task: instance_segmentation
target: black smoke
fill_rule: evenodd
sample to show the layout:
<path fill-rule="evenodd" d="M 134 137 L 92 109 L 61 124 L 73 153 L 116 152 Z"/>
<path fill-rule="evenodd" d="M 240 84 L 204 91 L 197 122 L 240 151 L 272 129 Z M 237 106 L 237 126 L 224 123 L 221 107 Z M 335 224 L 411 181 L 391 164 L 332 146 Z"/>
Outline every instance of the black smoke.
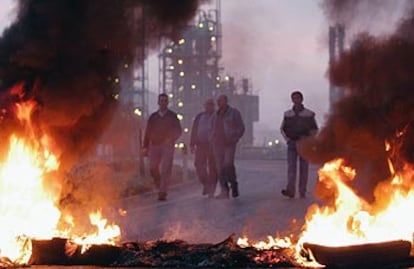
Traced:
<path fill-rule="evenodd" d="M 180 30 L 194 15 L 199 4 L 198 0 L 18 0 L 17 17 L 15 23 L 5 30 L 0 40 L 0 104 L 2 108 L 2 140 L 6 141 L 11 132 L 18 132 L 19 125 L 10 109 L 14 103 L 33 98 L 38 104 L 33 119 L 37 128 L 43 133 L 50 135 L 55 142 L 56 149 L 61 155 L 62 164 L 69 166 L 92 148 L 104 129 L 117 104 L 113 97 L 119 92 L 119 84 L 116 80 L 121 66 L 142 60 L 141 47 L 154 47 L 161 36 L 174 37 Z M 13 94 L 10 90 L 12 86 L 21 83 L 25 86 L 22 94 Z M 142 37 L 145 30 L 145 39 Z"/>
<path fill-rule="evenodd" d="M 354 39 L 350 47 L 343 55 L 340 60 L 331 66 L 328 72 L 329 79 L 333 84 L 342 88 L 345 92 L 345 97 L 333 106 L 328 118 L 326 124 L 317 137 L 304 143 L 301 150 L 312 161 L 322 163 L 335 158 L 344 158 L 348 164 L 356 168 L 357 176 L 354 188 L 368 200 L 373 199 L 373 191 L 378 182 L 387 179 L 390 175 L 387 162 L 388 157 L 395 161 L 397 169 L 404 163 L 414 164 L 414 29 L 414 13 L 411 8 L 406 16 L 402 18 L 394 33 L 387 36 L 374 36 L 368 33 L 360 33 Z M 324 1 L 325 9 L 330 18 L 346 18 L 345 14 L 350 13 L 362 5 L 367 12 L 358 15 L 359 17 L 370 14 L 381 9 L 383 1 L 353 1 Z M 385 141 L 392 142 L 394 147 L 393 156 L 385 150 Z M 358 23 L 357 15 L 352 23 Z"/>

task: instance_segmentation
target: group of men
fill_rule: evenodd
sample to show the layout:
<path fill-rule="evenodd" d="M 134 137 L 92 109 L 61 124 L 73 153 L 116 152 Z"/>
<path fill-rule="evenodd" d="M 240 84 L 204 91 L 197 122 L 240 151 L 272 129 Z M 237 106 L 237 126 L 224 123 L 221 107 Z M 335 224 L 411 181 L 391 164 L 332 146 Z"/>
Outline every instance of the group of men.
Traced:
<path fill-rule="evenodd" d="M 237 144 L 244 133 L 245 129 L 240 112 L 235 108 L 230 106 L 226 95 L 221 95 L 216 100 L 217 110 L 213 99 L 206 100 L 204 104 L 204 110 L 195 116 L 191 130 L 190 141 L 190 151 L 195 154 L 195 166 L 198 177 L 203 187 L 202 193 L 210 198 L 229 199 L 230 195 L 235 198 L 239 196 L 239 190 L 234 162 Z M 149 116 L 143 142 L 143 155 L 149 157 L 150 172 L 159 191 L 158 200 L 165 201 L 167 197 L 168 185 L 172 170 L 175 144 L 182 132 L 181 125 L 176 113 L 168 109 L 169 98 L 167 94 L 161 93 L 158 97 L 159 109 Z M 287 143 L 288 179 L 286 188 L 281 191 L 284 196 L 291 198 L 295 198 L 296 186 L 297 163 L 299 158 L 299 193 L 301 198 L 305 199 L 308 175 L 308 161 L 300 155 L 297 149 L 297 143 L 302 139 L 315 134 L 318 128 L 316 122 L 314 112 L 304 107 L 303 102 L 303 94 L 299 91 L 294 91 L 291 95 L 293 106 L 291 110 L 285 111 L 281 127 L 281 132 Z M 215 196 L 217 182 L 220 182 L 220 193 Z"/>
<path fill-rule="evenodd" d="M 204 111 L 200 113 L 195 117 L 191 131 L 190 150 L 195 153 L 195 165 L 197 174 L 203 186 L 203 194 L 220 199 L 230 199 L 230 189 L 233 198 L 238 197 L 239 192 L 235 167 L 234 162 L 237 143 L 244 133 L 245 127 L 240 113 L 237 109 L 230 106 L 226 95 L 220 95 L 217 99 L 217 110 L 215 110 L 215 104 L 213 99 L 206 100 L 204 107 Z M 158 200 L 165 201 L 167 197 L 168 183 L 172 170 L 175 141 L 180 137 L 182 129 L 176 113 L 168 109 L 168 95 L 163 93 L 158 96 L 158 101 L 159 109 L 150 115 L 145 132 L 143 146 L 143 154 L 148 155 L 149 159 L 150 173 L 159 189 Z M 218 180 L 220 182 L 221 192 L 216 196 L 214 196 Z"/>

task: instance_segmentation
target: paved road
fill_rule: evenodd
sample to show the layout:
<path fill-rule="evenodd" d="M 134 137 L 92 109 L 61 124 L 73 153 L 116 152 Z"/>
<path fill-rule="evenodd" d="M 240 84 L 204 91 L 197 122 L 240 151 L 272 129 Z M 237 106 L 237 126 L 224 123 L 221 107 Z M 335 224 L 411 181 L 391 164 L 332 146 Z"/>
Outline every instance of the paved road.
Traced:
<path fill-rule="evenodd" d="M 297 228 L 301 225 L 308 206 L 315 202 L 311 195 L 316 179 L 316 173 L 317 167 L 311 166 L 308 195 L 307 199 L 289 199 L 282 196 L 279 191 L 285 186 L 287 165 L 285 160 L 241 160 L 236 162 L 240 191 L 240 198 L 225 200 L 209 199 L 201 195 L 201 187 L 196 180 L 192 183 L 173 188 L 170 192 L 166 202 L 158 202 L 154 193 L 131 197 L 120 202 L 120 206 L 127 210 L 127 215 L 118 221 L 123 231 L 123 241 L 133 240 L 174 239 L 181 239 L 193 243 L 218 243 L 234 232 L 237 236 L 246 235 L 252 239 L 265 239 L 267 235 L 275 235 L 279 232 L 284 233 Z M 292 219 L 298 219 L 296 223 Z"/>

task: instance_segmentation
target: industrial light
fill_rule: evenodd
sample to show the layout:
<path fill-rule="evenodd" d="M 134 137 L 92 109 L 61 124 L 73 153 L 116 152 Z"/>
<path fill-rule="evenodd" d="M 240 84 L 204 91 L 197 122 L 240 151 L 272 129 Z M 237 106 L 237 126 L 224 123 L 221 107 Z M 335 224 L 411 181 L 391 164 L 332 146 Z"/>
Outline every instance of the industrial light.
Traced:
<path fill-rule="evenodd" d="M 170 70 L 174 70 L 176 68 L 172 65 L 170 65 L 169 68 Z"/>
<path fill-rule="evenodd" d="M 195 90 L 197 88 L 196 84 L 192 84 L 191 87 L 191 89 Z"/>
<path fill-rule="evenodd" d="M 134 114 L 136 114 L 138 116 L 142 116 L 142 112 L 140 108 L 135 108 L 134 110 Z"/>
<path fill-rule="evenodd" d="M 216 85 L 216 88 L 220 88 L 220 84 L 218 82 Z"/>
<path fill-rule="evenodd" d="M 180 77 L 184 77 L 185 74 L 184 71 L 180 71 L 179 74 Z"/>
<path fill-rule="evenodd" d="M 119 99 L 119 94 L 114 94 L 113 97 L 116 101 L 117 100 Z"/>
<path fill-rule="evenodd" d="M 214 31 L 214 27 L 212 26 L 211 25 L 208 29 L 210 30 L 208 31 L 212 31 L 210 32 Z"/>
<path fill-rule="evenodd" d="M 178 64 L 182 65 L 180 64 L 183 64 L 183 60 L 182 59 L 178 59 L 177 63 L 178 61 Z"/>
<path fill-rule="evenodd" d="M 216 41 L 216 37 L 215 36 L 211 36 L 211 41 L 214 42 Z"/>
<path fill-rule="evenodd" d="M 183 107 L 183 105 L 184 105 L 182 101 L 179 101 L 177 105 L 179 107 Z"/>
<path fill-rule="evenodd" d="M 221 79 L 220 76 L 217 76 L 216 79 L 218 81 Z"/>
<path fill-rule="evenodd" d="M 177 114 L 177 118 L 181 121 L 182 121 L 184 117 L 183 116 L 182 114 Z"/>
<path fill-rule="evenodd" d="M 184 86 L 182 85 L 181 84 L 178 88 L 178 91 L 182 92 L 184 90 Z"/>
<path fill-rule="evenodd" d="M 178 42 L 179 45 L 183 45 L 185 43 L 185 39 L 183 38 L 181 38 Z"/>
<path fill-rule="evenodd" d="M 126 69 L 130 66 L 126 63 L 124 65 L 125 70 Z"/>
<path fill-rule="evenodd" d="M 272 146 L 274 144 L 272 143 L 274 142 L 270 141 L 268 142 L 268 146 Z"/>
<path fill-rule="evenodd" d="M 274 142 L 277 146 L 280 142 L 277 138 Z"/>
<path fill-rule="evenodd" d="M 117 83 L 119 83 L 120 79 L 119 81 L 119 78 L 115 78 L 114 82 Z"/>
<path fill-rule="evenodd" d="M 189 132 L 189 129 L 188 128 L 184 128 L 184 132 L 187 133 Z"/>
<path fill-rule="evenodd" d="M 230 79 L 230 77 L 229 76 L 225 76 L 225 78 L 223 78 L 227 81 L 231 80 Z"/>
<path fill-rule="evenodd" d="M 174 97 L 173 93 L 170 93 L 168 94 L 169 98 L 173 98 Z"/>
<path fill-rule="evenodd" d="M 204 25 L 201 21 L 198 25 L 199 28 L 203 28 L 204 26 Z"/>
<path fill-rule="evenodd" d="M 171 48 L 167 48 L 166 51 L 168 53 L 172 53 L 173 51 L 173 49 Z"/>

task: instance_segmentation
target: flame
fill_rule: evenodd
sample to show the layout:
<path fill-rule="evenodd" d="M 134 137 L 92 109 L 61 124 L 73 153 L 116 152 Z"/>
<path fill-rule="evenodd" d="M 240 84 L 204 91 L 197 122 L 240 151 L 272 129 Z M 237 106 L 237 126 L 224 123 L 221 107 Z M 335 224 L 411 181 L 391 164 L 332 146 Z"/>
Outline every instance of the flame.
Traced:
<path fill-rule="evenodd" d="M 412 167 L 406 166 L 403 171 L 395 175 L 389 180 L 377 186 L 375 193 L 377 198 L 374 203 L 369 204 L 360 197 L 344 182 L 353 180 L 355 173 L 350 167 L 344 166 L 342 159 L 338 159 L 325 164 L 319 172 L 319 180 L 331 184 L 334 189 L 336 196 L 335 202 L 333 206 L 312 206 L 309 210 L 304 230 L 298 244 L 306 242 L 329 246 L 339 246 L 381 242 L 395 240 L 405 240 L 412 241 L 414 226 L 414 222 L 408 219 L 401 221 L 407 213 L 414 211 L 414 190 L 409 189 L 413 172 Z M 350 174 L 345 171 L 352 171 Z"/>
<path fill-rule="evenodd" d="M 1 157 L 0 168 L 0 256 L 9 258 L 13 262 L 21 264 L 27 263 L 31 254 L 30 239 L 50 239 L 54 237 L 68 237 L 81 245 L 96 244 L 115 244 L 115 240 L 120 237 L 120 228 L 115 225 L 108 225 L 106 220 L 99 211 L 90 214 L 90 221 L 98 230 L 94 233 L 81 236 L 71 234 L 70 230 L 61 231 L 57 229 L 59 221 L 62 220 L 74 226 L 73 218 L 69 215 L 63 216 L 58 207 L 59 195 L 62 187 L 54 181 L 46 178 L 52 176 L 60 167 L 58 158 L 51 149 L 53 144 L 51 138 L 34 126 L 31 117 L 37 106 L 36 102 L 29 100 L 15 104 L 15 113 L 23 128 L 24 134 L 11 134 L 8 149 L 6 156 Z M 24 84 L 19 84 L 10 91 L 19 93 Z"/>
<path fill-rule="evenodd" d="M 353 168 L 346 165 L 344 159 L 336 159 L 326 163 L 318 172 L 319 180 L 324 186 L 331 203 L 324 205 L 315 204 L 309 207 L 301 234 L 295 239 L 295 243 L 286 240 L 286 245 L 280 245 L 280 238 L 268 238 L 268 242 L 249 243 L 247 237 L 240 238 L 237 244 L 241 247 L 252 246 L 259 249 L 277 248 L 284 247 L 295 248 L 297 261 L 309 267 L 320 267 L 309 251 L 303 249 L 303 243 L 309 243 L 333 247 L 356 245 L 371 243 L 379 243 L 388 241 L 401 240 L 412 242 L 414 229 L 414 219 L 406 216 L 414 212 L 414 165 L 400 162 L 397 170 L 391 159 L 402 161 L 394 156 L 398 149 L 392 147 L 391 142 L 385 142 L 385 149 L 389 154 L 390 158 L 388 162 L 389 170 L 392 176 L 377 185 L 374 191 L 375 200 L 369 204 L 352 189 L 352 183 L 358 173 Z M 306 253 L 307 257 L 302 257 L 301 253 Z M 403 134 L 398 133 L 397 139 Z"/>

